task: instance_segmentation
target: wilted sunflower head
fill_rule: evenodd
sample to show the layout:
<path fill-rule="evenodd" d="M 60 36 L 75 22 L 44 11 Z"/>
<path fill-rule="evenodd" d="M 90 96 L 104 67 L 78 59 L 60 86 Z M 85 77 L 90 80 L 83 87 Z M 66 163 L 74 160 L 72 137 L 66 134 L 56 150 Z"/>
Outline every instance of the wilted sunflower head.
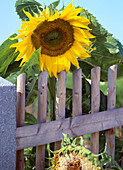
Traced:
<path fill-rule="evenodd" d="M 61 149 L 54 152 L 54 156 L 51 161 L 52 165 L 50 168 L 52 170 L 103 170 L 103 166 L 110 162 L 111 162 L 111 157 L 106 154 L 106 146 L 104 152 L 97 155 L 94 154 L 84 146 L 84 141 L 82 137 L 78 137 L 74 139 L 70 139 L 68 135 L 66 134 L 62 134 L 64 135 L 64 139 L 62 140 Z M 100 155 L 100 160 L 98 160 L 98 159 Z"/>
<path fill-rule="evenodd" d="M 89 31 L 89 27 L 87 26 L 90 22 L 89 20 L 83 17 L 77 15 L 81 12 L 82 8 L 76 8 L 75 10 L 75 6 L 72 6 L 72 2 L 62 11 L 61 15 L 57 10 L 52 14 L 47 11 L 49 10 L 46 10 L 42 11 L 38 17 L 33 17 L 30 13 L 23 10 L 23 11 L 29 19 L 29 21 L 22 21 L 21 31 L 20 29 L 19 32 L 20 34 L 16 37 L 13 39 L 22 39 L 21 41 L 17 43 L 12 45 L 11 47 L 16 47 L 16 52 L 18 51 L 20 52 L 17 58 L 16 59 L 17 61 L 21 59 L 22 59 L 20 66 L 24 66 L 24 63 L 28 62 L 33 52 L 41 47 L 40 58 L 40 67 L 43 72 L 43 68 L 48 72 L 50 76 L 54 76 L 57 77 L 57 73 L 58 73 L 64 70 L 68 73 L 71 63 L 77 67 L 79 68 L 79 63 L 78 65 L 77 57 L 84 59 L 88 57 L 90 57 L 89 52 L 89 47 L 91 43 L 92 42 L 88 39 L 90 38 L 94 38 L 94 37 Z"/>

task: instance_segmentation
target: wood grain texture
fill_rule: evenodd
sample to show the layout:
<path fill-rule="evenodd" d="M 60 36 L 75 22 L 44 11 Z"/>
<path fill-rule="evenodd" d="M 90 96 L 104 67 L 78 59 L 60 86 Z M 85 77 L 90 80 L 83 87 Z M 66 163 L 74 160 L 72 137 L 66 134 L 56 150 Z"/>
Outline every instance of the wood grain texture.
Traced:
<path fill-rule="evenodd" d="M 116 88 L 117 72 L 117 65 L 114 65 L 110 67 L 108 71 L 108 88 L 107 103 L 107 109 L 110 110 L 115 108 L 116 106 Z M 113 129 L 115 128 L 111 129 L 106 132 L 106 136 L 107 150 L 107 154 L 111 156 L 112 156 L 113 160 L 115 156 L 115 129 Z"/>
<path fill-rule="evenodd" d="M 92 69 L 91 72 L 91 112 L 92 114 L 98 112 L 99 112 L 100 104 L 100 67 L 96 67 Z M 91 136 L 91 151 L 96 154 L 100 153 L 99 152 L 99 132 L 94 132 L 96 133 L 92 133 Z"/>
<path fill-rule="evenodd" d="M 56 109 L 55 113 L 56 117 L 56 120 L 59 120 L 65 118 L 65 108 L 66 92 L 66 73 L 67 72 L 63 71 L 58 74 L 57 89 L 56 104 Z M 57 141 L 59 142 L 56 142 L 55 149 L 57 150 L 61 148 L 61 141 Z"/>
<path fill-rule="evenodd" d="M 27 74 L 24 73 L 20 74 L 17 78 L 17 110 L 16 121 L 16 125 L 17 127 L 21 127 L 24 126 L 25 116 L 25 85 L 26 75 Z M 23 149 L 18 151 L 16 153 L 16 170 L 24 170 L 24 151 Z"/>
<path fill-rule="evenodd" d="M 16 149 L 18 150 L 30 147 L 41 145 L 62 140 L 63 136 L 62 133 L 69 134 L 70 137 L 74 137 L 90 133 L 101 131 L 112 128 L 122 126 L 123 124 L 123 108 L 119 108 L 119 109 L 110 110 L 87 115 L 82 115 L 80 116 L 63 119 L 58 120 L 50 122 L 42 123 L 39 124 L 22 127 L 17 128 L 16 133 Z"/>
<path fill-rule="evenodd" d="M 121 126 L 121 139 L 123 142 L 123 126 Z M 123 170 L 123 155 L 121 158 L 121 167 Z M 123 151 L 123 146 L 122 149 Z"/>
<path fill-rule="evenodd" d="M 74 71 L 73 74 L 73 98 L 72 102 L 73 100 L 72 107 L 72 114 L 73 116 L 77 116 L 82 115 L 82 80 L 81 75 L 82 77 L 82 70 L 80 69 L 78 69 Z"/>
<path fill-rule="evenodd" d="M 47 72 L 41 72 L 39 76 L 38 83 L 38 123 L 42 123 L 46 122 L 47 105 L 47 79 L 48 75 Z M 40 170 L 44 169 L 45 155 L 45 145 L 41 145 L 43 146 L 37 146 L 36 149 L 36 170 Z"/>

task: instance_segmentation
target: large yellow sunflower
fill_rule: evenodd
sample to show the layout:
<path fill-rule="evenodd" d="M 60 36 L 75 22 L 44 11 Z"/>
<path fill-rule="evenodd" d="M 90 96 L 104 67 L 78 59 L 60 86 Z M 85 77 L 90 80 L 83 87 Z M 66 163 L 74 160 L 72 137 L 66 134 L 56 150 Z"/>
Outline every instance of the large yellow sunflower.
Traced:
<path fill-rule="evenodd" d="M 92 42 L 88 40 L 95 37 L 91 34 L 90 34 L 88 26 L 87 26 L 90 22 L 89 20 L 81 16 L 76 16 L 81 12 L 82 8 L 76 8 L 75 10 L 75 6 L 72 6 L 72 1 L 62 12 L 60 15 L 57 10 L 56 10 L 54 14 L 49 13 L 45 10 L 41 12 L 40 16 L 34 17 L 28 12 L 27 12 L 23 10 L 26 15 L 29 19 L 29 21 L 22 21 L 21 30 L 18 31 L 20 34 L 16 37 L 13 39 L 22 39 L 21 41 L 12 45 L 11 47 L 16 47 L 16 51 L 15 52 L 19 51 L 20 52 L 16 60 L 17 61 L 21 59 L 22 59 L 20 66 L 24 66 L 24 63 L 28 62 L 33 52 L 41 47 L 40 60 L 40 66 L 42 72 L 43 68 L 48 72 L 50 76 L 54 76 L 57 77 L 57 73 L 58 73 L 64 70 L 68 73 L 71 63 L 77 67 L 79 68 L 79 63 L 78 65 L 77 57 L 84 59 L 88 57 L 90 57 L 89 52 L 89 47 L 91 43 Z"/>

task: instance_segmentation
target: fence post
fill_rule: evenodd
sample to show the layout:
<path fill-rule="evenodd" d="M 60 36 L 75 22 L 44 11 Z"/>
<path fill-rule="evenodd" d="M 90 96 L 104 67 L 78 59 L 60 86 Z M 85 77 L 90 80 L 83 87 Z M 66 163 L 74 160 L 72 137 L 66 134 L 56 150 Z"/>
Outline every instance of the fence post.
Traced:
<path fill-rule="evenodd" d="M 100 67 L 96 67 L 92 69 L 91 72 L 91 113 L 94 113 L 99 112 L 100 104 Z M 93 153 L 98 154 L 99 152 L 99 132 L 94 132 L 96 133 L 92 133 L 91 136 L 91 149 Z"/>
<path fill-rule="evenodd" d="M 48 75 L 47 72 L 41 72 L 39 76 L 38 83 L 38 121 L 39 123 L 43 123 L 46 122 L 47 105 L 47 79 Z M 45 145 L 40 145 L 42 146 L 37 146 L 36 149 L 36 170 L 42 170 L 44 169 L 45 157 Z"/>
<path fill-rule="evenodd" d="M 55 114 L 56 116 L 56 120 L 59 120 L 65 118 L 65 108 L 66 92 L 66 73 L 67 72 L 63 71 L 59 73 L 58 76 L 57 90 L 56 103 L 56 110 Z M 61 141 L 60 141 L 56 142 L 56 144 L 55 149 L 57 150 L 61 148 Z"/>
<path fill-rule="evenodd" d="M 27 74 L 24 73 L 20 74 L 17 78 L 17 103 L 16 118 L 16 125 L 17 127 L 21 127 L 24 126 L 25 116 L 25 85 L 26 75 Z M 24 149 L 20 150 L 19 149 L 16 153 L 16 170 L 24 170 Z"/>
<path fill-rule="evenodd" d="M 121 141 L 123 141 L 123 126 L 121 126 Z M 123 156 L 121 156 L 121 167 L 123 170 Z M 123 146 L 122 149 L 123 151 Z"/>
<path fill-rule="evenodd" d="M 16 162 L 16 86 L 8 81 L 0 77 L 0 169 L 3 170 L 15 170 Z"/>
<path fill-rule="evenodd" d="M 82 77 L 82 70 L 80 69 L 78 69 L 74 71 L 73 74 L 73 104 L 72 102 L 73 107 L 72 110 L 73 108 L 72 112 L 73 116 L 77 116 L 82 115 L 82 80 L 81 75 Z"/>
<path fill-rule="evenodd" d="M 108 89 L 107 104 L 107 109 L 110 110 L 115 108 L 116 106 L 116 87 L 117 71 L 117 65 L 114 65 L 110 67 L 108 71 Z M 107 147 L 107 151 L 108 155 L 112 156 L 113 160 L 115 156 L 115 128 L 111 129 L 110 129 L 106 131 L 106 137 Z"/>

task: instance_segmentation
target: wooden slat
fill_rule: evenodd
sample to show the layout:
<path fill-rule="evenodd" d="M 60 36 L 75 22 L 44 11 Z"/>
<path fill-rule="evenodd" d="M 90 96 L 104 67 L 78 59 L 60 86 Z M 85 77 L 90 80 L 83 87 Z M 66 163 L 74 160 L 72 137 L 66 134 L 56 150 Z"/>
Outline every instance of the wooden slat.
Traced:
<path fill-rule="evenodd" d="M 96 67 L 92 69 L 91 72 L 91 113 L 94 113 L 99 112 L 100 104 L 100 67 Z M 96 154 L 100 153 L 99 152 L 99 132 L 97 132 L 92 134 L 91 135 L 91 151 Z"/>
<path fill-rule="evenodd" d="M 123 142 L 123 126 L 121 126 L 121 139 Z M 123 155 L 121 158 L 121 167 L 123 170 Z M 122 145 L 122 149 L 123 151 L 123 147 Z"/>
<path fill-rule="evenodd" d="M 117 65 L 114 65 L 110 67 L 108 71 L 108 89 L 107 104 L 107 109 L 110 110 L 115 108 L 116 106 L 116 88 L 117 72 Z M 106 134 L 107 151 L 107 154 L 111 156 L 112 156 L 113 160 L 115 156 L 115 129 L 111 129 L 107 131 Z"/>
<path fill-rule="evenodd" d="M 72 106 L 73 106 L 72 110 L 72 114 L 73 116 L 77 116 L 82 115 L 82 80 L 81 75 L 82 77 L 82 70 L 80 69 L 76 70 L 73 72 L 73 101 Z"/>
<path fill-rule="evenodd" d="M 24 126 L 25 116 L 25 84 L 26 74 L 24 73 L 20 75 L 17 78 L 17 110 L 16 121 L 16 125 L 17 127 L 21 127 Z M 18 151 L 16 153 L 16 170 L 24 170 L 24 151 L 23 149 Z"/>
<path fill-rule="evenodd" d="M 41 72 L 39 76 L 38 83 L 38 121 L 39 123 L 43 123 L 46 122 L 47 105 L 47 79 L 48 75 L 47 72 Z M 43 146 L 37 146 L 36 149 L 36 170 L 42 170 L 44 169 L 45 155 L 45 145 L 41 145 Z M 40 140 L 42 140 L 41 137 Z"/>
<path fill-rule="evenodd" d="M 119 108 L 119 109 L 110 110 L 87 115 L 83 115 L 75 117 L 68 118 L 50 122 L 43 123 L 35 125 L 33 125 L 22 127 L 17 128 L 16 133 L 16 143 L 17 141 L 16 149 L 19 150 L 21 149 L 45 144 L 61 140 L 63 137 L 62 133 L 68 134 L 71 136 L 69 137 L 74 137 L 90 133 L 92 133 L 116 127 L 123 125 L 123 108 Z"/>
<path fill-rule="evenodd" d="M 66 91 L 66 73 L 67 72 L 63 71 L 59 73 L 58 76 L 57 89 L 56 104 L 56 110 L 55 115 L 56 113 L 56 120 L 59 120 L 65 118 L 65 107 Z M 61 141 L 60 141 L 56 143 L 55 149 L 57 150 L 61 148 Z"/>

